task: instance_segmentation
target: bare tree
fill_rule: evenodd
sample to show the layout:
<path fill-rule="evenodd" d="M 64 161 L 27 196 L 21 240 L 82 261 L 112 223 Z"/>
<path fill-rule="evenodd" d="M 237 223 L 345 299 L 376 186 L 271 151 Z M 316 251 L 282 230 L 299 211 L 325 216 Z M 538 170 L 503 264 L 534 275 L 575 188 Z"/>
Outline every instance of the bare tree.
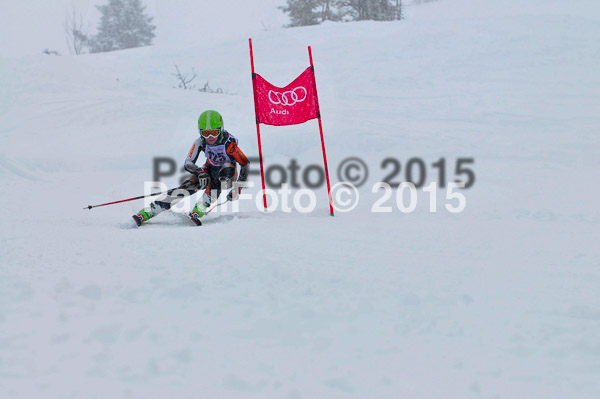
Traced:
<path fill-rule="evenodd" d="M 321 20 L 323 21 L 330 20 L 335 21 L 339 19 L 339 18 L 334 11 L 333 6 L 335 6 L 336 1 L 334 0 L 320 0 L 319 5 L 321 8 Z"/>
<path fill-rule="evenodd" d="M 176 77 L 179 83 L 177 87 L 182 88 L 185 90 L 190 89 L 194 89 L 195 85 L 190 85 L 190 84 L 197 76 L 197 74 L 193 68 L 192 71 L 192 75 L 191 79 L 187 74 L 182 74 L 177 65 L 176 63 L 175 65 L 176 73 L 171 74 Z"/>
<path fill-rule="evenodd" d="M 79 15 L 73 6 L 71 16 L 67 15 L 65 23 L 66 42 L 70 52 L 77 55 L 82 54 L 87 46 L 88 40 L 88 36 L 89 26 L 84 27 L 83 20 L 80 14 Z"/>

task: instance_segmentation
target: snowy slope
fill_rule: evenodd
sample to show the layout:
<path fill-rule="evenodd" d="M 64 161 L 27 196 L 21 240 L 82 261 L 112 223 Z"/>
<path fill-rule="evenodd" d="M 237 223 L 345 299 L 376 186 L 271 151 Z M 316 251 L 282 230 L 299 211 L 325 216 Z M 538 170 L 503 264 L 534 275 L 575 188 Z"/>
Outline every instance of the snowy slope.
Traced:
<path fill-rule="evenodd" d="M 0 58 L 0 177 L 4 185 L 0 215 L 0 397 L 20 398 L 191 397 L 222 398 L 591 398 L 600 396 L 600 300 L 598 187 L 600 159 L 599 7 L 592 2 L 533 1 L 502 6 L 490 0 L 471 2 L 456 0 L 411 7 L 403 23 L 350 23 L 252 33 L 257 71 L 275 84 L 286 85 L 309 64 L 306 46 L 312 44 L 332 181 L 337 183 L 336 168 L 347 156 L 362 156 L 371 170 L 357 210 L 328 217 L 325 188 L 318 189 L 318 210 L 309 214 L 259 211 L 251 202 L 241 203 L 241 212 L 209 214 L 204 227 L 196 228 L 181 214 L 163 214 L 136 230 L 129 217 L 143 205 L 140 201 L 85 211 L 83 206 L 139 195 L 152 175 L 152 157 L 169 156 L 181 163 L 196 135 L 195 120 L 202 109 L 218 109 L 248 155 L 257 155 L 246 31 L 184 46 L 167 45 L 81 57 Z M 454 180 L 454 160 L 474 157 L 475 185 L 466 191 L 466 211 L 455 215 L 444 210 L 445 192 L 438 189 L 438 212 L 428 213 L 428 198 L 420 191 L 417 211 L 403 215 L 389 199 L 392 213 L 370 213 L 378 195 L 370 187 L 391 171 L 380 166 L 389 155 L 403 162 L 419 156 L 427 163 L 428 182 L 437 180 L 431 163 L 446 157 L 448 181 Z M 294 157 L 302 167 L 322 161 L 316 120 L 302 126 L 261 128 L 266 165 L 287 164 Z M 174 89 L 173 64 L 198 71 L 198 83 L 227 89 L 233 96 Z M 175 185 L 180 174 L 165 181 Z"/>

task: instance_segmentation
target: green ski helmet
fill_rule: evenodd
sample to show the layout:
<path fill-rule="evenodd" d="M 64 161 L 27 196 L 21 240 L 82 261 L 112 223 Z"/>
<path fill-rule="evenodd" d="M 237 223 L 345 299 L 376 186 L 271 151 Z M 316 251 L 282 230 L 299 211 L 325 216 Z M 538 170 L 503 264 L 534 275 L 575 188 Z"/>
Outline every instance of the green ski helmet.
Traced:
<path fill-rule="evenodd" d="M 198 126 L 200 135 L 205 138 L 212 136 L 217 136 L 220 138 L 222 137 L 223 127 L 223 119 L 221 115 L 216 111 L 212 110 L 209 110 L 202 112 L 198 119 Z"/>

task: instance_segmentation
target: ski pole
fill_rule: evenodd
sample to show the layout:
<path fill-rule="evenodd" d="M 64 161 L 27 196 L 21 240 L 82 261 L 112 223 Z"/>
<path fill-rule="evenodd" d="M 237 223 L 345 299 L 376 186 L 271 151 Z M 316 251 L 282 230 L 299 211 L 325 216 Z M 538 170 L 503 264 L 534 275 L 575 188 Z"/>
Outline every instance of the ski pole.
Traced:
<path fill-rule="evenodd" d="M 208 214 L 219 206 L 229 201 L 228 199 L 224 200 L 226 201 L 216 202 L 204 213 L 207 214 Z M 226 195 L 221 195 L 226 197 L 233 189 L 231 189 L 227 191 L 227 193 L 228 194 L 222 193 Z"/>
<path fill-rule="evenodd" d="M 149 194 L 122 200 L 107 203 L 95 205 L 89 205 L 82 209 L 87 209 L 91 210 L 93 208 L 109 205 L 114 204 L 126 202 L 144 198 L 165 194 L 167 194 L 174 189 L 170 190 L 166 191 L 168 192 L 161 192 Z M 181 186 L 176 189 L 178 189 L 182 188 Z"/>

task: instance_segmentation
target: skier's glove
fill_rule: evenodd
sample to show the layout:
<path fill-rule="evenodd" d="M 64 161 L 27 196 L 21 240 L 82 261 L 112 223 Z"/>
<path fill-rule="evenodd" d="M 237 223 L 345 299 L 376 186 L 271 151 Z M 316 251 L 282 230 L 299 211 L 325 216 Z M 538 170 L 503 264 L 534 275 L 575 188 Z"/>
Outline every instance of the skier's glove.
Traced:
<path fill-rule="evenodd" d="M 197 174 L 199 185 L 199 189 L 202 190 L 206 189 L 210 184 L 211 183 L 211 179 L 209 174 L 204 170 L 200 170 Z"/>
<path fill-rule="evenodd" d="M 248 164 L 241 166 L 241 167 L 238 179 L 239 182 L 244 182 L 247 180 L 249 172 L 249 164 Z"/>
<path fill-rule="evenodd" d="M 234 198 L 234 193 L 236 189 L 234 184 L 234 188 L 227 194 L 227 200 L 230 201 L 234 201 L 238 200 L 238 197 L 241 192 L 242 188 L 237 188 L 237 195 L 236 193 Z"/>

